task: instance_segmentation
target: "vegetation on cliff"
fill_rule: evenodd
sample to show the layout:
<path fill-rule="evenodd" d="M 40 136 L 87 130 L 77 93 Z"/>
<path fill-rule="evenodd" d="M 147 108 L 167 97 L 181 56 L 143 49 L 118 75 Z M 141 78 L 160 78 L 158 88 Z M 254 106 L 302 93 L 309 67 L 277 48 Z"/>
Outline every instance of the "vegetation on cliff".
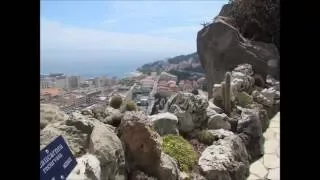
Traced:
<path fill-rule="evenodd" d="M 277 47 L 280 52 L 280 0 L 263 0 L 265 1 L 257 0 L 229 0 L 229 4 L 231 4 L 230 11 L 225 15 L 233 17 L 235 21 L 235 25 L 243 35 L 245 37 L 257 41 L 261 41 L 269 43 L 274 43 Z"/>

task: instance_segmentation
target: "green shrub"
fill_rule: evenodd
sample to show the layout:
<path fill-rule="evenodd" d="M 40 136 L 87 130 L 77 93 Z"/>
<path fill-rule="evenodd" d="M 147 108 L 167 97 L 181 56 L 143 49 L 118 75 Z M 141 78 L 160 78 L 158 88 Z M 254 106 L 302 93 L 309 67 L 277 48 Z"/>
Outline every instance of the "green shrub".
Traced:
<path fill-rule="evenodd" d="M 119 109 L 122 103 L 122 97 L 118 95 L 112 97 L 110 102 L 110 106 L 116 109 Z"/>
<path fill-rule="evenodd" d="M 196 163 L 198 158 L 198 155 L 195 151 L 190 143 L 182 137 L 181 136 L 173 135 L 167 135 L 163 137 L 163 142 L 162 147 L 164 152 L 169 155 L 176 160 L 178 164 L 181 171 L 190 172 L 193 168 Z"/>
<path fill-rule="evenodd" d="M 137 110 L 137 106 L 136 106 L 135 102 L 132 101 L 128 101 L 126 104 L 126 111 L 136 111 Z"/>
<path fill-rule="evenodd" d="M 207 145 L 212 145 L 213 141 L 217 140 L 216 139 L 216 137 L 211 133 L 207 131 L 209 130 L 205 130 L 198 132 L 196 136 L 196 137 L 199 141 L 199 142 L 203 143 Z"/>

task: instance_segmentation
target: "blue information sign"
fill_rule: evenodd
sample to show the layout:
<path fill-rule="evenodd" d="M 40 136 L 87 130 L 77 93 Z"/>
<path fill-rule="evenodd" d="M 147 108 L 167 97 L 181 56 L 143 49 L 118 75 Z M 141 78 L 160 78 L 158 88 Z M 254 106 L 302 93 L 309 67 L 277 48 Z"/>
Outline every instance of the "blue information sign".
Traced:
<path fill-rule="evenodd" d="M 63 138 L 62 136 L 59 136 L 48 145 L 40 151 L 40 180 L 64 180 L 76 166 L 77 162 Z"/>

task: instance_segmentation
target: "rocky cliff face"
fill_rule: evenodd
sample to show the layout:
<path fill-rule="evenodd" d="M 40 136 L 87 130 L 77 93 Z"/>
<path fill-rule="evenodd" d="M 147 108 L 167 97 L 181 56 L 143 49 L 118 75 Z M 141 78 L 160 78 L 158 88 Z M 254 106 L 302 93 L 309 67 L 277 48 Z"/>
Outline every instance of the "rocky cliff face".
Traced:
<path fill-rule="evenodd" d="M 201 64 L 205 71 L 208 82 L 208 90 L 209 98 L 212 98 L 212 88 L 214 83 L 218 83 L 222 81 L 225 73 L 240 64 L 248 63 L 253 66 L 256 74 L 260 74 L 265 79 L 266 75 L 271 75 L 277 79 L 279 79 L 279 75 L 280 67 L 279 68 L 280 57 L 277 48 L 273 44 L 251 41 L 243 37 L 236 28 L 229 23 L 230 18 L 220 16 L 216 16 L 214 22 L 206 26 L 197 33 L 197 52 L 199 56 Z"/>

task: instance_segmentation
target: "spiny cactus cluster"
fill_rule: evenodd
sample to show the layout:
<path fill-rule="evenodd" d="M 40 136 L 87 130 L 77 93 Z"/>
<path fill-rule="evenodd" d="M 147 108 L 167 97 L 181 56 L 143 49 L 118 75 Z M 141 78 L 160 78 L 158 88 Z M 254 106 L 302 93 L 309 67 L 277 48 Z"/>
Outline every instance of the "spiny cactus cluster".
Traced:
<path fill-rule="evenodd" d="M 229 72 L 227 72 L 225 76 L 225 81 L 221 83 L 222 87 L 221 89 L 222 91 L 222 101 L 225 113 L 228 115 L 231 113 L 231 73 Z"/>

